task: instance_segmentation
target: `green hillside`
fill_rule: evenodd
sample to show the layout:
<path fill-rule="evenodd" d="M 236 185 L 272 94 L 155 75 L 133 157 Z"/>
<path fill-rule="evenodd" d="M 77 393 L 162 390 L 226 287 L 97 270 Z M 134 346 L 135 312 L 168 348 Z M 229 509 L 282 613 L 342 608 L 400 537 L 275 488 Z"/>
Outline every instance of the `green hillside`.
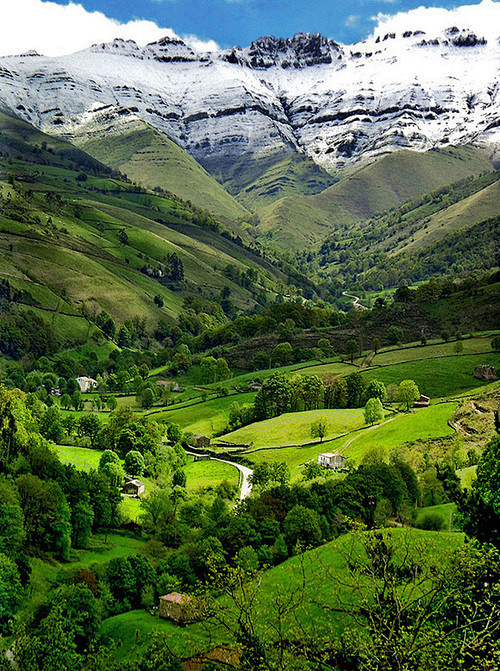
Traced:
<path fill-rule="evenodd" d="M 152 189 L 158 186 L 213 213 L 228 223 L 238 219 L 250 221 L 252 215 L 220 186 L 217 181 L 186 152 L 165 136 L 138 119 L 130 118 L 124 122 L 121 118 L 117 125 L 100 130 L 92 129 L 91 133 L 78 135 L 74 141 L 88 153 L 115 169 L 125 174 L 135 182 Z"/>
<path fill-rule="evenodd" d="M 133 318 L 144 320 L 150 333 L 161 319 L 173 323 L 185 308 L 184 299 L 196 293 L 198 301 L 209 306 L 226 286 L 230 293 L 232 309 L 245 309 L 253 306 L 258 295 L 264 295 L 286 279 L 284 274 L 258 253 L 226 233 L 215 219 L 177 198 L 135 187 L 82 151 L 61 140 L 53 140 L 21 121 L 0 115 L 0 146 L 4 149 L 0 158 L 0 279 L 9 283 L 11 297 L 15 296 L 9 318 L 19 320 L 28 311 L 49 325 L 59 343 L 79 344 L 98 331 L 93 325 L 96 315 L 103 311 L 119 325 Z M 210 318 L 214 325 L 227 319 L 219 305 L 213 305 Z"/>
<path fill-rule="evenodd" d="M 349 590 L 348 569 L 348 555 L 356 556 L 360 545 L 360 537 L 348 534 L 322 546 L 295 557 L 265 572 L 254 586 L 246 585 L 249 601 L 245 612 L 255 627 L 256 633 L 273 640 L 277 632 L 300 631 L 302 635 L 335 636 L 347 625 L 352 626 L 353 622 L 333 607 L 344 597 L 348 602 L 352 595 Z M 214 645 L 223 642 L 232 642 L 231 634 L 214 620 L 190 625 L 181 628 L 170 622 L 137 610 L 115 616 L 102 622 L 101 631 L 105 639 L 112 639 L 118 646 L 117 659 L 123 660 L 145 649 L 154 631 L 165 634 L 173 651 L 182 657 L 192 655 L 194 651 L 210 650 Z M 441 557 L 442 561 L 448 560 L 452 551 L 462 546 L 464 541 L 463 534 L 443 532 L 427 532 L 405 529 L 394 529 L 389 532 L 400 549 L 408 548 L 408 552 L 423 553 L 431 559 Z M 233 603 L 223 596 L 216 605 L 226 614 L 229 631 L 235 615 Z M 290 609 L 284 608 L 278 625 L 278 604 L 289 603 Z"/>
<path fill-rule="evenodd" d="M 403 253 L 415 254 L 442 241 L 445 237 L 451 234 L 464 231 L 488 219 L 498 216 L 500 199 L 500 181 L 496 181 L 478 192 L 439 212 L 426 219 L 423 227 L 413 232 L 411 237 L 395 245 L 390 253 L 396 255 Z"/>
<path fill-rule="evenodd" d="M 231 165 L 222 167 L 215 175 L 225 188 L 249 208 L 259 211 L 266 205 L 288 195 L 309 195 L 321 192 L 333 184 L 336 180 L 330 175 L 306 156 L 301 154 L 291 152 L 284 155 L 280 154 L 256 158 L 243 157 Z"/>
<path fill-rule="evenodd" d="M 261 213 L 261 230 L 264 237 L 270 238 L 279 245 L 300 248 L 306 243 L 314 244 L 327 236 L 329 228 L 336 231 L 340 228 L 346 235 L 353 224 L 367 220 L 375 214 L 394 207 L 444 184 L 452 183 L 471 175 L 478 175 L 491 170 L 491 163 L 486 154 L 476 148 L 465 147 L 442 150 L 432 150 L 428 152 L 414 152 L 407 150 L 392 153 L 356 171 L 317 195 L 302 197 L 288 196 L 266 207 Z"/>
<path fill-rule="evenodd" d="M 454 182 L 471 174 L 475 175 L 491 170 L 491 162 L 485 153 L 475 148 L 464 147 L 424 152 L 415 152 L 407 150 L 392 153 L 364 167 L 332 187 L 312 198 L 313 204 L 327 211 L 331 211 L 341 207 L 359 219 L 367 219 L 376 212 L 386 210 L 443 184 Z"/>

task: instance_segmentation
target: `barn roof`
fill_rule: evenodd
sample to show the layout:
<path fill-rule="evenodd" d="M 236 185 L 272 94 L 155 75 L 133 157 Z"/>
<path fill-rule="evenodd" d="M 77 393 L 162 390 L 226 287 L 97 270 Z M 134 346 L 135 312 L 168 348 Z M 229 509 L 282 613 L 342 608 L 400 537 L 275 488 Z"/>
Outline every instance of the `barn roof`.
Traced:
<path fill-rule="evenodd" d="M 187 595 L 175 592 L 173 592 L 166 595 L 160 596 L 160 600 L 172 603 L 176 603 L 181 605 L 189 602 L 193 599 Z"/>

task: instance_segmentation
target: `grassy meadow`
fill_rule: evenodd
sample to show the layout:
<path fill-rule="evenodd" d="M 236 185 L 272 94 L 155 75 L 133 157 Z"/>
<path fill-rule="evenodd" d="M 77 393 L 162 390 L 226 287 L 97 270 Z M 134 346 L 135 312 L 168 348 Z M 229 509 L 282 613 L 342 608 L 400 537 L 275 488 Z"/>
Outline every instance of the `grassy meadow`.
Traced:
<path fill-rule="evenodd" d="M 408 442 L 451 435 L 455 432 L 447 423 L 455 408 L 456 403 L 442 403 L 408 413 L 400 413 L 386 417 L 382 423 L 356 430 L 355 423 L 357 417 L 361 427 L 365 424 L 362 420 L 362 410 L 338 410 L 329 412 L 344 413 L 352 413 L 353 433 L 349 435 L 309 444 L 271 449 L 248 450 L 243 453 L 246 458 L 256 464 L 265 461 L 285 461 L 290 468 L 292 480 L 300 475 L 301 467 L 311 460 L 316 460 L 319 453 L 331 451 L 344 453 L 356 464 L 360 463 L 366 453 L 375 448 L 384 448 L 388 452 L 393 448 Z M 255 434 L 259 434 L 259 426 L 264 422 L 248 426 Z"/>
<path fill-rule="evenodd" d="M 325 609 L 335 604 L 343 593 L 348 597 L 348 588 L 343 586 L 348 577 L 346 556 L 351 551 L 358 552 L 359 540 L 355 535 L 348 534 L 294 558 L 264 572 L 256 586 L 256 599 L 254 605 L 257 630 L 270 632 L 275 621 L 277 600 L 301 593 L 302 599 L 297 609 L 284 618 L 285 631 L 298 624 L 307 630 L 314 626 L 315 633 L 335 633 L 351 622 Z M 216 643 L 233 642 L 227 632 L 213 623 L 203 622 L 181 627 L 143 611 L 136 610 L 109 618 L 101 624 L 101 633 L 105 639 L 114 641 L 118 646 L 118 659 L 128 659 L 135 651 L 146 647 L 153 632 L 157 631 L 167 635 L 172 651 L 182 657 L 192 656 L 197 651 L 203 651 L 213 648 Z M 409 551 L 446 561 L 446 554 L 463 544 L 463 535 L 457 533 L 421 531 L 414 529 L 395 529 L 390 532 L 403 551 L 408 547 Z M 236 613 L 226 598 L 222 596 L 218 604 L 227 614 L 227 620 L 231 621 Z"/>
<path fill-rule="evenodd" d="M 499 364 L 499 355 L 494 353 L 490 351 L 480 355 L 462 355 L 437 357 L 372 368 L 362 372 L 366 380 L 376 379 L 382 381 L 386 386 L 390 384 L 397 384 L 406 379 L 414 379 L 421 393 L 428 395 L 432 399 L 458 395 L 471 389 L 483 386 L 488 383 L 476 379 L 473 375 L 474 367 L 480 364 L 488 364 L 497 368 Z"/>
<path fill-rule="evenodd" d="M 266 420 L 243 427 L 222 437 L 223 440 L 234 443 L 247 444 L 256 447 L 270 447 L 290 445 L 297 445 L 317 441 L 311 435 L 311 425 L 319 419 L 325 419 L 327 424 L 327 433 L 324 440 L 326 441 L 340 434 L 346 433 L 361 428 L 364 424 L 363 409 L 320 409 L 293 413 L 288 413 Z"/>
<path fill-rule="evenodd" d="M 241 406 L 245 403 L 252 403 L 255 397 L 255 393 L 247 393 L 212 399 L 178 408 L 174 406 L 170 406 L 164 410 L 150 414 L 153 420 L 179 424 L 183 431 L 187 431 L 212 436 L 226 427 L 229 420 L 229 408 L 234 402 L 238 402 Z"/>
<path fill-rule="evenodd" d="M 223 481 L 227 481 L 233 485 L 238 486 L 239 480 L 239 471 L 233 466 L 229 464 L 211 460 L 204 460 L 203 461 L 193 462 L 189 463 L 184 469 L 186 476 L 186 485 L 188 492 L 192 492 L 209 487 L 215 487 Z"/>
<path fill-rule="evenodd" d="M 103 452 L 100 450 L 74 446 L 56 445 L 55 449 L 60 459 L 63 464 L 73 464 L 78 470 L 89 471 L 93 469 L 97 471 L 100 458 Z"/>

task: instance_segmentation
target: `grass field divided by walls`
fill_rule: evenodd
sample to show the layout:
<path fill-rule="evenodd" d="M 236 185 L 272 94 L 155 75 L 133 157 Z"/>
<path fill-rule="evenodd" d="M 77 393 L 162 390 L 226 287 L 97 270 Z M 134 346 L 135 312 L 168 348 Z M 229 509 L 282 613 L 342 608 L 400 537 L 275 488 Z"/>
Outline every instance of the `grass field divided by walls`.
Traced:
<path fill-rule="evenodd" d="M 354 537 L 346 535 L 297 557 L 294 557 L 269 570 L 262 576 L 255 610 L 262 615 L 256 629 L 267 626 L 273 619 L 275 610 L 274 605 L 277 594 L 285 595 L 299 590 L 302 582 L 302 567 L 305 575 L 305 585 L 302 605 L 285 622 L 285 628 L 294 626 L 294 618 L 307 629 L 314 627 L 315 633 L 338 631 L 346 621 L 320 607 L 319 602 L 329 606 L 338 595 L 338 590 L 343 589 L 339 580 L 347 576 L 345 552 Z M 232 642 L 227 633 L 206 622 L 181 627 L 143 611 L 135 610 L 109 618 L 102 623 L 101 632 L 105 639 L 113 639 L 118 645 L 117 660 L 129 659 L 136 650 L 140 651 L 147 647 L 153 632 L 157 631 L 167 635 L 173 652 L 183 657 L 189 657 L 199 651 L 206 651 L 223 642 Z M 457 533 L 420 531 L 415 529 L 393 529 L 392 533 L 397 543 L 408 546 L 415 552 L 424 552 L 431 556 L 438 557 L 445 561 L 448 552 L 459 547 L 463 542 L 463 535 Z"/>
<path fill-rule="evenodd" d="M 247 393 L 234 396 L 230 396 L 214 399 L 180 408 L 173 406 L 159 413 L 152 414 L 153 420 L 169 423 L 175 423 L 179 425 L 183 431 L 190 431 L 194 433 L 199 433 L 210 436 L 222 430 L 227 426 L 229 419 L 229 409 L 232 403 L 237 401 L 241 406 L 245 403 L 252 403 L 255 397 L 255 393 Z"/>
<path fill-rule="evenodd" d="M 204 460 L 196 462 L 191 462 L 183 469 L 186 474 L 186 487 L 189 492 L 193 492 L 202 488 L 211 487 L 215 487 L 225 480 L 231 484 L 237 486 L 239 482 L 239 473 L 237 469 L 230 464 L 211 460 Z"/>
<path fill-rule="evenodd" d="M 443 403 L 409 413 L 396 414 L 394 418 L 386 417 L 384 423 L 361 429 L 349 435 L 315 444 L 244 452 L 244 456 L 249 460 L 255 463 L 260 463 L 266 461 L 285 461 L 290 468 L 292 480 L 300 475 L 301 466 L 312 460 L 316 460 L 319 453 L 330 451 L 343 453 L 358 464 L 366 453 L 374 448 L 384 447 L 389 451 L 405 442 L 440 437 L 453 434 L 453 430 L 447 423 L 455 408 L 456 403 Z M 362 413 L 362 410 L 352 410 L 342 411 L 336 410 L 331 412 Z M 257 434 L 259 424 L 252 425 Z"/>
<path fill-rule="evenodd" d="M 288 413 L 243 427 L 222 437 L 224 441 L 243 444 L 251 444 L 255 447 L 268 447 L 286 445 L 296 445 L 310 442 L 314 440 L 311 436 L 311 425 L 320 418 L 325 418 L 327 422 L 327 431 L 326 440 L 333 437 L 362 427 L 364 423 L 363 409 L 319 409 L 315 410 L 292 413 Z"/>
<path fill-rule="evenodd" d="M 474 367 L 480 364 L 486 364 L 498 368 L 500 356 L 492 352 L 479 355 L 449 356 L 391 365 L 367 370 L 363 374 L 366 380 L 377 379 L 386 384 L 399 384 L 402 380 L 411 379 L 415 381 L 421 393 L 428 395 L 433 399 L 455 395 L 485 385 L 486 382 L 476 379 L 473 375 Z"/>

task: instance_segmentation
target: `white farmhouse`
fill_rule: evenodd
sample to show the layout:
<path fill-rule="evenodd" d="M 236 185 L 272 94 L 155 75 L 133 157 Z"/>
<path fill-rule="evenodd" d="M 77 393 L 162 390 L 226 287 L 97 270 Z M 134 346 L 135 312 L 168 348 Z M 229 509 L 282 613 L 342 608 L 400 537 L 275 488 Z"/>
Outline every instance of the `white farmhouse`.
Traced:
<path fill-rule="evenodd" d="M 98 385 L 97 381 L 89 377 L 83 376 L 75 378 L 79 386 L 81 393 L 85 393 L 93 389 L 96 389 Z"/>
<path fill-rule="evenodd" d="M 329 468 L 333 470 L 339 470 L 345 467 L 345 463 L 347 459 L 347 457 L 338 453 L 326 452 L 328 453 L 320 453 L 318 456 L 318 464 L 325 468 Z"/>

